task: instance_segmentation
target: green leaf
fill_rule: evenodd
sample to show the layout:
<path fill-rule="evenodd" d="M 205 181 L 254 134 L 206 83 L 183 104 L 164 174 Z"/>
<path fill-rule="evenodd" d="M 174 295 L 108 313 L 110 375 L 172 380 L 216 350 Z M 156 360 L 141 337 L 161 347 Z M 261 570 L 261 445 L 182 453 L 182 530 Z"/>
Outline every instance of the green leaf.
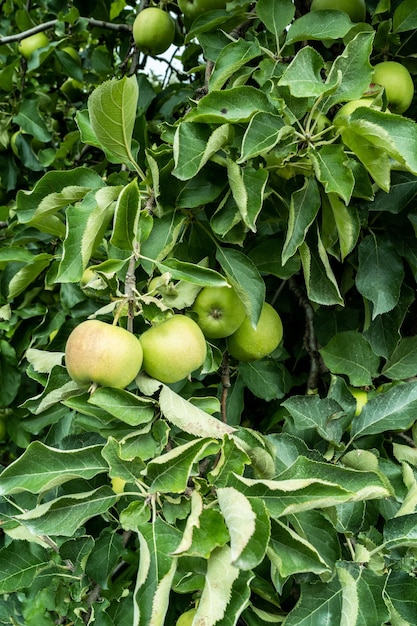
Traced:
<path fill-rule="evenodd" d="M 62 496 L 38 505 L 26 512 L 16 516 L 16 520 L 20 522 L 32 532 L 39 535 L 50 535 L 71 537 L 87 520 L 107 512 L 117 502 L 117 497 L 110 487 L 105 486 L 88 492 L 72 494 L 68 496 Z"/>
<path fill-rule="evenodd" d="M 250 318 L 254 328 L 258 321 L 265 298 L 265 285 L 258 270 L 251 260 L 244 254 L 238 250 L 224 247 L 216 250 L 216 258 L 227 276 L 230 283 L 239 296 L 243 303 L 247 314 Z"/>
<path fill-rule="evenodd" d="M 317 232 L 315 240 L 309 231 L 306 241 L 302 243 L 299 249 L 308 296 L 311 301 L 325 305 L 344 304 L 337 282 L 332 269 L 325 249 L 318 232 Z"/>
<path fill-rule="evenodd" d="M 152 524 L 143 524 L 138 531 L 138 535 L 140 547 L 140 558 L 134 594 L 134 613 L 136 626 L 148 626 L 152 624 L 163 626 L 168 603 L 170 591 L 177 564 L 177 558 L 172 555 L 179 542 L 181 535 L 179 531 L 158 516 Z"/>
<path fill-rule="evenodd" d="M 260 111 L 272 113 L 276 112 L 274 108 L 264 93 L 252 86 L 241 86 L 225 90 L 210 92 L 199 101 L 196 107 L 189 112 L 184 119 L 186 122 L 190 121 L 208 123 L 223 123 L 227 121 L 231 123 L 240 123 L 249 121 L 254 115 Z"/>
<path fill-rule="evenodd" d="M 119 80 L 110 80 L 101 84 L 93 91 L 88 100 L 88 109 L 92 128 L 97 138 L 103 147 L 119 158 L 119 162 L 127 164 L 134 162 L 131 150 L 131 144 L 138 99 L 138 86 L 136 76 L 124 77 Z"/>
<path fill-rule="evenodd" d="M 382 374 L 393 380 L 401 380 L 415 376 L 417 373 L 417 362 L 416 358 L 417 352 L 417 337 L 405 337 L 401 339 L 388 359 L 382 370 Z"/>
<path fill-rule="evenodd" d="M 318 551 L 309 541 L 299 534 L 288 525 L 278 520 L 272 522 L 272 534 L 267 553 L 268 557 L 272 564 L 278 571 L 282 579 L 284 579 L 295 574 L 311 572 L 317 574 L 322 574 L 331 570 L 323 559 Z"/>
<path fill-rule="evenodd" d="M 267 239 L 262 239 L 249 251 L 248 255 L 261 273 L 270 274 L 282 279 L 286 279 L 297 273 L 300 268 L 300 258 L 296 255 L 292 256 L 285 265 L 282 262 L 282 256 L 283 240 L 275 236 Z"/>
<path fill-rule="evenodd" d="M 231 559 L 231 551 L 228 545 L 215 549 L 208 560 L 205 582 L 195 616 L 194 621 L 206 624 L 211 626 L 225 617 L 226 608 L 229 604 L 233 596 L 232 589 L 239 576 L 239 569 L 232 564 Z"/>
<path fill-rule="evenodd" d="M 14 274 L 13 278 L 10 280 L 8 288 L 8 298 L 11 300 L 25 291 L 40 275 L 51 263 L 53 259 L 52 255 L 44 253 L 33 256 L 32 260 Z"/>
<path fill-rule="evenodd" d="M 153 419 L 155 410 L 155 404 L 151 399 L 139 397 L 135 394 L 125 390 L 105 387 L 101 387 L 96 389 L 89 397 L 88 402 L 105 410 L 110 414 L 123 422 L 132 426 L 136 426 L 148 423 Z"/>
<path fill-rule="evenodd" d="M 21 129 L 43 142 L 49 142 L 51 139 L 51 134 L 48 130 L 45 121 L 40 115 L 38 107 L 38 101 L 30 99 L 26 99 L 21 102 L 18 114 L 13 117 L 13 122 L 17 125 L 21 127 Z"/>
<path fill-rule="evenodd" d="M 270 522 L 264 504 L 260 501 L 252 500 L 251 502 L 242 494 L 232 487 L 225 487 L 217 490 L 219 505 L 230 534 L 231 563 L 244 570 L 249 570 L 257 566 L 264 558 L 270 537 Z"/>
<path fill-rule="evenodd" d="M 189 180 L 193 178 L 209 160 L 218 151 L 229 142 L 231 137 L 230 124 L 223 124 L 212 130 L 205 124 L 189 122 L 185 122 L 178 125 L 174 139 L 174 153 L 175 167 L 172 173 L 180 180 Z"/>
<path fill-rule="evenodd" d="M 354 26 L 346 12 L 337 11 L 329 11 L 316 11 L 310 12 L 300 17 L 292 23 L 288 31 L 286 42 L 286 46 L 298 41 L 313 40 L 324 41 L 322 40 L 342 39 L 351 29 Z"/>
<path fill-rule="evenodd" d="M 295 254 L 305 239 L 308 230 L 315 218 L 321 205 L 320 195 L 315 178 L 306 178 L 301 189 L 294 192 L 291 196 L 287 234 L 282 253 L 282 261 L 283 265 Z"/>
<path fill-rule="evenodd" d="M 117 199 L 114 215 L 113 229 L 110 241 L 115 246 L 123 250 L 133 250 L 133 246 L 137 233 L 138 222 L 140 215 L 141 203 L 137 179 L 135 179 L 123 187 Z"/>
<path fill-rule="evenodd" d="M 256 12 L 266 27 L 268 31 L 275 35 L 277 43 L 281 34 L 292 21 L 295 13 L 295 8 L 293 2 L 290 0 L 277 0 L 272 3 L 267 0 L 258 0 L 256 7 Z"/>
<path fill-rule="evenodd" d="M 264 112 L 259 112 L 253 116 L 248 125 L 242 140 L 241 155 L 236 163 L 244 163 L 255 156 L 266 153 L 281 141 L 294 133 L 294 127 L 286 125 L 282 117 L 278 115 Z"/>
<path fill-rule="evenodd" d="M 291 379 L 289 374 L 283 365 L 271 359 L 264 359 L 264 360 L 245 363 L 241 362 L 238 367 L 240 373 L 245 384 L 255 396 L 264 400 L 269 401 L 282 398 L 288 392 L 291 385 Z"/>
<path fill-rule="evenodd" d="M 383 112 L 367 106 L 366 109 L 357 110 L 353 112 L 349 118 L 349 128 L 358 134 L 365 140 L 370 142 L 374 147 L 381 151 L 384 150 L 393 159 L 414 174 L 417 174 L 417 157 L 414 148 L 417 137 L 417 125 L 414 121 L 399 115 L 395 115 L 388 112 Z M 342 131 L 343 140 L 344 135 Z"/>
<path fill-rule="evenodd" d="M 413 0 L 403 0 L 396 8 L 394 12 L 393 21 L 393 30 L 395 33 L 411 31 L 417 29 L 417 8 Z"/>
<path fill-rule="evenodd" d="M 411 513 L 411 514 L 395 517 L 387 521 L 384 527 L 383 537 L 384 539 L 384 547 L 388 549 L 393 549 L 406 546 L 408 547 L 415 548 L 417 541 L 417 513 Z"/>
<path fill-rule="evenodd" d="M 112 529 L 108 528 L 102 532 L 96 541 L 93 549 L 88 558 L 85 569 L 86 574 L 92 578 L 102 589 L 109 589 L 109 580 L 120 558 L 120 554 L 123 548 L 123 539 L 121 535 L 114 533 Z"/>
<path fill-rule="evenodd" d="M 353 250 L 357 243 L 359 236 L 361 226 L 357 210 L 354 205 L 347 206 L 333 193 L 328 193 L 327 198 L 331 207 L 338 234 L 341 259 L 344 260 L 349 253 Z"/>
<path fill-rule="evenodd" d="M 417 385 L 414 381 L 393 387 L 384 393 L 378 394 L 370 400 L 363 408 L 359 416 L 356 417 L 352 424 L 351 433 L 352 440 L 362 436 L 381 433 L 391 430 L 406 430 L 415 420 L 415 413 L 417 405 Z"/>
<path fill-rule="evenodd" d="M 416 606 L 417 582 L 416 578 L 405 571 L 398 570 L 390 572 L 387 580 L 384 597 L 391 614 L 391 620 L 394 625 L 398 619 L 398 624 L 402 624 L 402 626 L 413 626 L 415 619 Z"/>
<path fill-rule="evenodd" d="M 0 339 L 0 378 L 1 382 L 0 391 L 0 407 L 5 407 L 12 404 L 18 393 L 21 382 L 21 374 L 18 368 L 18 360 L 15 350 L 11 344 L 3 339 Z"/>
<path fill-rule="evenodd" d="M 247 41 L 243 38 L 238 38 L 237 40 L 230 43 L 221 51 L 216 60 L 214 69 L 209 78 L 209 90 L 214 91 L 222 89 L 230 77 L 242 67 L 248 64 L 254 59 L 261 56 L 262 52 L 259 44 L 257 40 Z"/>
<path fill-rule="evenodd" d="M 116 187 L 105 187 L 89 194 L 79 203 L 75 206 L 71 206 L 66 210 L 67 226 L 67 235 L 65 239 L 63 253 L 56 278 L 56 282 L 78 282 L 92 255 L 101 242 L 105 232 L 114 213 L 114 204 L 120 189 Z"/>
<path fill-rule="evenodd" d="M 25 223 L 32 222 L 37 223 L 44 220 L 48 216 L 82 199 L 91 189 L 98 189 L 106 185 L 101 178 L 94 170 L 84 167 L 79 167 L 71 170 L 47 172 L 34 186 L 31 191 L 20 190 L 16 197 L 18 216 L 20 222 Z"/>
<path fill-rule="evenodd" d="M 349 203 L 354 187 L 355 180 L 352 171 L 348 165 L 349 161 L 342 144 L 333 144 L 321 147 L 319 150 L 310 150 L 309 155 L 313 163 L 317 179 L 323 184 L 327 194 L 335 193 L 347 204 Z"/>
<path fill-rule="evenodd" d="M 181 493 L 185 490 L 192 471 L 198 462 L 207 456 L 213 455 L 218 452 L 220 445 L 218 441 L 206 438 L 195 440 L 174 448 L 168 452 L 150 461 L 147 466 L 146 472 L 146 476 L 150 483 L 149 492 L 154 493 L 158 492 L 165 493 Z"/>
<path fill-rule="evenodd" d="M 362 295 L 373 303 L 372 319 L 378 315 L 392 310 L 398 303 L 402 281 L 404 276 L 404 270 L 402 261 L 393 244 L 388 239 L 371 234 L 365 237 L 358 246 L 359 256 L 358 269 L 355 282 L 358 290 Z"/>
<path fill-rule="evenodd" d="M 228 285 L 227 280 L 219 273 L 213 269 L 196 264 L 178 260 L 173 258 L 163 260 L 163 262 L 154 261 L 156 266 L 162 274 L 168 272 L 174 280 L 180 280 L 192 283 L 203 287 L 206 286 L 211 286 L 222 287 Z"/>
<path fill-rule="evenodd" d="M 238 164 L 231 159 L 228 159 L 227 166 L 228 178 L 233 197 L 239 210 L 244 226 L 256 233 L 256 220 L 263 206 L 265 189 L 268 179 L 268 173 L 266 169 L 257 169 L 250 167 L 240 168 Z"/>
<path fill-rule="evenodd" d="M 356 331 L 346 331 L 335 334 L 326 345 L 319 351 L 326 365 L 332 373 L 347 375 L 351 385 L 357 387 L 371 385 L 373 377 L 377 375 L 379 364 L 379 357 L 374 354 L 369 344 L 362 334 Z"/>
<path fill-rule="evenodd" d="M 101 446 L 90 446 L 85 448 L 70 450 L 60 450 L 52 448 L 38 441 L 33 441 L 17 460 L 10 464 L 0 475 L 0 493 L 3 495 L 26 491 L 33 493 L 39 493 L 49 490 L 75 478 L 90 479 L 97 475 L 108 471 L 108 467 L 101 455 Z"/>
<path fill-rule="evenodd" d="M 334 90 L 340 77 L 333 77 L 333 82 L 324 82 L 322 78 L 321 73 L 325 65 L 322 56 L 313 48 L 309 46 L 301 48 L 284 72 L 278 83 L 281 86 L 287 86 L 294 97 L 299 98 L 312 97 L 316 98 Z"/>
<path fill-rule="evenodd" d="M 226 544 L 229 539 L 229 535 L 223 518 L 221 514 L 218 510 L 204 508 L 202 496 L 194 489 L 191 494 L 191 511 L 188 517 L 181 541 L 172 555 L 202 556 L 207 559 L 215 547 L 219 547 Z"/>
<path fill-rule="evenodd" d="M 368 90 L 372 77 L 373 70 L 369 60 L 372 50 L 374 36 L 374 32 L 371 28 L 369 32 L 359 32 L 346 46 L 342 53 L 336 58 L 331 67 L 327 80 L 329 82 L 334 82 L 337 77 L 341 77 L 337 89 L 326 98 L 321 108 L 326 113 L 333 106 L 338 103 L 361 98 L 364 93 Z"/>
<path fill-rule="evenodd" d="M 343 415 L 342 407 L 334 400 L 329 398 L 322 398 L 315 395 L 313 396 L 293 396 L 284 401 L 282 404 L 289 412 L 292 418 L 296 431 L 301 432 L 312 429 L 317 431 L 322 439 L 335 443 L 340 443 L 346 425 L 342 419 L 340 419 Z"/>
<path fill-rule="evenodd" d="M 254 498 L 261 498 L 265 503 L 267 510 L 274 519 L 293 513 L 329 507 L 343 502 L 356 501 L 386 497 L 390 494 L 385 482 L 380 476 L 372 472 L 360 472 L 323 462 L 314 461 L 301 456 L 287 469 L 274 480 L 262 480 L 235 476 L 230 478 L 230 484 L 245 495 L 250 500 Z"/>
<path fill-rule="evenodd" d="M 198 408 L 163 384 L 159 398 L 160 408 L 163 414 L 169 421 L 182 430 L 196 437 L 220 439 L 225 435 L 234 432 L 234 429 L 207 413 Z"/>
<path fill-rule="evenodd" d="M 375 624 L 384 624 L 388 618 L 388 611 L 385 603 L 383 599 L 383 594 L 386 582 L 385 577 L 369 569 L 363 567 L 361 564 L 341 561 L 336 566 L 338 576 L 342 591 L 342 618 L 341 623 L 346 624 L 346 626 L 367 626 L 372 623 Z M 342 619 L 345 615 L 348 619 Z"/>
<path fill-rule="evenodd" d="M 33 543 L 18 541 L 15 541 L 0 550 L 0 593 L 3 594 L 13 593 L 30 587 L 35 579 L 42 570 L 50 566 L 50 552 L 44 548 Z"/>

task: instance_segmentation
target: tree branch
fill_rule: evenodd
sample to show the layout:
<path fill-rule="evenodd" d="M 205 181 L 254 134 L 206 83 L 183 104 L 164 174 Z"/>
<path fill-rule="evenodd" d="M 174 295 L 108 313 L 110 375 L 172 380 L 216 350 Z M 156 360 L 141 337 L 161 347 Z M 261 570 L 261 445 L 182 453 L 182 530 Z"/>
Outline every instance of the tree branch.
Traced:
<path fill-rule="evenodd" d="M 304 309 L 305 315 L 305 322 L 304 347 L 310 358 L 310 368 L 307 383 L 307 394 L 317 393 L 319 378 L 321 371 L 321 358 L 318 349 L 318 345 L 315 333 L 314 324 L 314 310 L 309 300 L 304 294 L 293 278 L 290 278 L 288 282 L 291 290 L 297 298 L 300 306 Z"/>
<path fill-rule="evenodd" d="M 54 19 L 43 23 L 21 32 L 10 36 L 0 37 L 0 44 L 2 45 L 15 42 L 18 42 L 37 33 L 45 31 L 55 27 L 60 20 Z M 105 28 L 111 30 L 132 33 L 132 26 L 125 24 L 117 24 L 113 23 L 86 17 L 79 18 L 86 21 L 89 26 Z"/>

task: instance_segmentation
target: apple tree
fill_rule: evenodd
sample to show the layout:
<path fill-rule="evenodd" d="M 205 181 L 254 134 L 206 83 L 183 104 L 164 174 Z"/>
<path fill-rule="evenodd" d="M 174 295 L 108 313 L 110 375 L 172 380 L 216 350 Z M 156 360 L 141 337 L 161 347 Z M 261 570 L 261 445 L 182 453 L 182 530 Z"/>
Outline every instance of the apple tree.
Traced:
<path fill-rule="evenodd" d="M 28 2 L 4 0 L 0 20 L 0 374 L 0 623 L 13 625 L 236 626 L 340 624 L 344 626 L 415 626 L 417 611 L 417 302 L 417 134 L 416 63 L 417 17 L 414 0 L 366 0 L 351 0 L 310 7 L 310 0 L 163 0 L 159 4 L 126 0 Z M 182 379 L 162 382 L 159 364 L 176 374 L 176 355 L 155 358 L 156 341 L 150 339 L 154 378 L 143 367 L 127 386 L 117 384 L 116 355 L 97 360 L 110 385 L 86 386 L 70 377 L 64 357 L 68 336 L 86 320 L 99 320 L 140 337 L 176 315 L 198 324 L 202 289 L 233 290 L 244 313 L 245 338 L 258 329 L 265 304 L 280 317 L 283 333 L 267 323 L 265 333 L 280 335 L 266 356 L 246 358 L 224 334 L 205 338 L 204 363 Z M 146 34 L 132 26 L 146 8 L 160 9 L 170 37 L 161 42 L 158 22 Z"/>

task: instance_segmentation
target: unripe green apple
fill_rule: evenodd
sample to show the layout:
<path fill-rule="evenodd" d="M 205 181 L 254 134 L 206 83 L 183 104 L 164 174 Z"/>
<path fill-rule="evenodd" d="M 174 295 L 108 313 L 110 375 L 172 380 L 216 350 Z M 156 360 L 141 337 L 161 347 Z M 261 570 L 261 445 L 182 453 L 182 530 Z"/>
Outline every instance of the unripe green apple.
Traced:
<path fill-rule="evenodd" d="M 228 338 L 228 351 L 231 356 L 241 361 L 251 361 L 261 359 L 273 352 L 277 347 L 282 339 L 283 333 L 283 328 L 281 318 L 274 308 L 268 303 L 264 302 L 259 320 L 255 329 L 252 325 L 249 317 L 245 317 L 243 322 L 234 334 Z"/>
<path fill-rule="evenodd" d="M 49 44 L 49 40 L 44 32 L 39 32 L 32 35 L 21 40 L 18 46 L 19 52 L 28 60 L 36 50 L 45 47 Z"/>
<path fill-rule="evenodd" d="M 176 626 L 191 626 L 195 615 L 197 611 L 198 610 L 194 608 L 187 611 L 181 615 L 178 619 L 176 623 Z"/>
<path fill-rule="evenodd" d="M 76 326 L 67 339 L 65 351 L 65 361 L 68 372 L 72 379 L 81 386 L 88 387 L 93 384 L 121 388 L 128 386 L 136 377 L 141 367 L 143 355 L 141 343 L 137 337 L 123 328 L 97 320 L 87 320 Z"/>
<path fill-rule="evenodd" d="M 143 350 L 143 369 L 152 377 L 164 383 L 174 383 L 182 380 L 202 366 L 205 360 L 207 348 L 205 338 L 199 326 L 192 319 L 180 314 L 176 314 L 166 320 L 152 327 L 141 335 L 140 339 Z"/>
<path fill-rule="evenodd" d="M 199 293 L 193 305 L 192 310 L 198 315 L 197 322 L 206 337 L 211 338 L 221 338 L 228 337 L 236 331 L 245 318 L 245 309 L 240 299 L 232 287 L 205 287 Z"/>
<path fill-rule="evenodd" d="M 398 62 L 392 61 L 386 61 L 375 65 L 372 79 L 373 83 L 379 84 L 384 88 L 389 108 L 393 113 L 402 114 L 408 109 L 413 99 L 414 93 L 414 85 L 413 80 L 407 68 Z"/>
<path fill-rule="evenodd" d="M 209 11 L 225 8 L 226 4 L 226 0 L 178 0 L 178 6 L 185 16 L 193 20 L 197 17 Z"/>
<path fill-rule="evenodd" d="M 363 22 L 366 18 L 366 7 L 365 0 L 313 0 L 309 11 L 328 10 L 330 9 L 343 11 L 349 15 L 350 19 L 354 22 Z"/>
<path fill-rule="evenodd" d="M 374 102 L 372 98 L 362 98 L 349 101 L 342 105 L 335 115 L 333 120 L 334 126 L 339 127 L 345 125 L 347 119 L 357 108 L 362 107 L 373 107 L 373 102 Z M 374 107 L 379 109 L 381 107 Z"/>
<path fill-rule="evenodd" d="M 159 55 L 166 51 L 174 41 L 175 33 L 175 24 L 168 12 L 156 7 L 148 7 L 138 13 L 133 24 L 133 38 L 138 49 L 147 54 L 154 55 Z"/>

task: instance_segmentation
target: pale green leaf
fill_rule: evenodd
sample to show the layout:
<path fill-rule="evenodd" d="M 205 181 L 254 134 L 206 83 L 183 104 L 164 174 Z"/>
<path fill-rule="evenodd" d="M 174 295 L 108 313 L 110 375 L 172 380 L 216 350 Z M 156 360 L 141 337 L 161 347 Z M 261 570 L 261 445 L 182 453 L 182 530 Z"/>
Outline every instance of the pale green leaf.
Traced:
<path fill-rule="evenodd" d="M 130 163 L 134 162 L 131 152 L 131 144 L 138 98 L 138 85 L 136 76 L 124 77 L 119 80 L 110 80 L 101 84 L 93 91 L 88 100 L 88 109 L 92 128 L 100 143 L 108 150 L 119 158 L 121 163 Z"/>

